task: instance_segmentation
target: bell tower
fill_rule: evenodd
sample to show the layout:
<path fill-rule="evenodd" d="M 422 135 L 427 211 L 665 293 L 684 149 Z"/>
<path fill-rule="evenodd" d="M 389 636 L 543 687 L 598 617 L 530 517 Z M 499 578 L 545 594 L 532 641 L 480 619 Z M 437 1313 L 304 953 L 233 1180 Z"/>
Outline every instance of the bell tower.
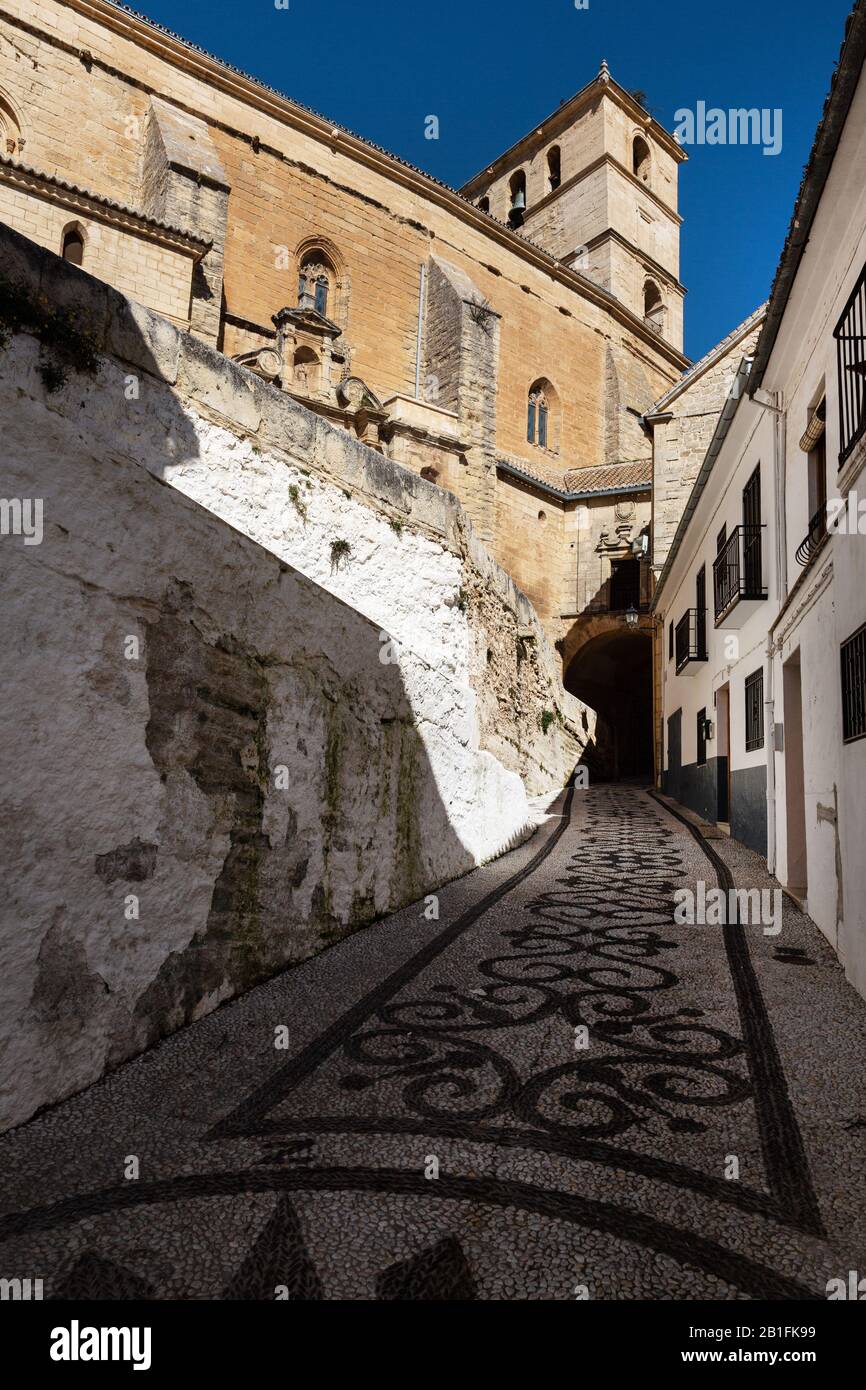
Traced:
<path fill-rule="evenodd" d="M 682 351 L 684 290 L 679 279 L 679 232 L 681 220 L 677 210 L 678 168 L 687 156 L 672 136 L 648 112 L 637 97 L 615 83 L 604 61 L 595 79 L 463 187 L 463 195 L 549 253 L 611 292 L 653 332 Z"/>

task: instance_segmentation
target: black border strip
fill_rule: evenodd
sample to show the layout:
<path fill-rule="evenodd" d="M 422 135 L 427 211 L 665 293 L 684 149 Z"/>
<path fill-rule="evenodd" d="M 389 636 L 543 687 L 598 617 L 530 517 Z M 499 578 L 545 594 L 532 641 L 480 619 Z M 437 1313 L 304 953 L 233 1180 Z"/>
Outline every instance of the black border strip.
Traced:
<path fill-rule="evenodd" d="M 544 1189 L 520 1181 L 445 1175 L 429 1182 L 421 1172 L 398 1169 L 351 1169 L 336 1168 L 298 1171 L 277 1170 L 192 1174 L 146 1185 L 128 1183 L 88 1195 L 86 1214 L 80 1197 L 67 1198 L 50 1206 L 0 1220 L 0 1239 L 9 1234 L 37 1232 L 73 1224 L 85 1215 L 92 1219 L 108 1212 L 177 1201 L 262 1192 L 370 1192 L 467 1202 L 531 1211 L 545 1217 L 602 1232 L 672 1258 L 680 1265 L 697 1269 L 759 1300 L 823 1301 L 823 1297 L 803 1285 L 699 1235 L 676 1228 L 642 1212 L 584 1198 L 572 1192 Z"/>
<path fill-rule="evenodd" d="M 739 924 L 725 921 L 723 936 L 738 1007 L 748 1066 L 753 1086 L 764 1163 L 771 1188 L 793 1223 L 803 1230 L 820 1237 L 826 1236 L 802 1138 L 793 1108 L 775 1038 L 751 958 L 746 934 Z M 714 868 L 719 886 L 726 894 L 737 887 L 730 869 L 695 825 L 652 790 L 647 793 L 658 805 L 686 827 Z"/>

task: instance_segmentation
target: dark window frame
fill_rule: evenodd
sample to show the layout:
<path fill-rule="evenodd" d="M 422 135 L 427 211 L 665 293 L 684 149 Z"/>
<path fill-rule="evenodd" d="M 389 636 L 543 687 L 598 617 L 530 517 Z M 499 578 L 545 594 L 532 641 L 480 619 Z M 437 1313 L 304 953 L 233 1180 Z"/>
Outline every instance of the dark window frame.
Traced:
<path fill-rule="evenodd" d="M 700 659 L 705 659 L 707 655 L 706 620 L 706 564 L 700 566 L 696 576 L 695 586 L 696 600 L 696 648 Z"/>
<path fill-rule="evenodd" d="M 852 743 L 866 736 L 866 622 L 840 644 L 840 665 L 842 704 L 842 731 L 843 743 Z"/>
<path fill-rule="evenodd" d="M 863 375 L 862 365 L 866 358 L 866 264 L 865 263 L 833 332 L 837 353 L 839 440 L 838 469 L 842 469 L 866 431 L 866 379 Z"/>
<path fill-rule="evenodd" d="M 641 606 L 641 561 L 634 557 L 626 556 L 612 559 L 609 586 L 609 612 L 626 612 L 631 606 L 638 610 Z"/>
<path fill-rule="evenodd" d="M 762 666 L 746 678 L 744 684 L 745 726 L 745 752 L 752 752 L 764 747 L 765 738 L 764 725 L 764 671 Z"/>

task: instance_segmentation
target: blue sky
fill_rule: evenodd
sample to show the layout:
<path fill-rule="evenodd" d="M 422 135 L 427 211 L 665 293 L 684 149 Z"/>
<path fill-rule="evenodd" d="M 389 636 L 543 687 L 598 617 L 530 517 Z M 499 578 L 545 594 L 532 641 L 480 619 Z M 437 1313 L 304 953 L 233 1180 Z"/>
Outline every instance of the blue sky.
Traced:
<path fill-rule="evenodd" d="M 708 350 L 767 296 L 838 53 L 851 0 L 729 0 L 723 5 L 699 5 L 693 0 L 589 0 L 589 9 L 577 10 L 572 0 L 441 0 L 428 6 L 388 0 L 289 0 L 289 9 L 277 9 L 273 0 L 249 0 L 243 5 L 215 0 L 143 0 L 142 12 L 227 61 L 457 187 L 592 78 L 604 58 L 623 87 L 643 89 L 652 114 L 672 131 L 675 112 L 704 100 L 708 106 L 782 109 L 782 152 L 771 158 L 754 146 L 694 146 L 680 174 L 682 229 L 681 277 L 687 288 L 685 351 L 694 359 Z M 439 140 L 425 140 L 425 118 L 434 113 L 439 119 Z"/>

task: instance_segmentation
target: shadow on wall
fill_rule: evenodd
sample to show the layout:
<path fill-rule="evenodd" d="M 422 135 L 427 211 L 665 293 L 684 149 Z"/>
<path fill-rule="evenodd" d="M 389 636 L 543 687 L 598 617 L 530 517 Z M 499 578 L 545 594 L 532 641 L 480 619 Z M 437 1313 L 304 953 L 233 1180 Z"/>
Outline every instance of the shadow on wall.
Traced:
<path fill-rule="evenodd" d="M 453 829 L 396 664 L 383 663 L 381 628 L 155 476 L 194 455 L 198 444 L 179 404 L 159 393 L 166 454 L 146 471 L 95 445 L 72 408 L 81 389 L 77 363 L 51 338 L 65 323 L 46 309 L 70 302 L 70 270 L 40 252 L 41 276 L 29 306 L 6 291 L 0 305 L 6 327 L 26 330 L 0 352 L 0 395 L 7 494 L 42 502 L 42 543 L 5 535 L 0 550 L 4 600 L 0 614 L 10 716 L 0 726 L 0 754 L 7 773 L 3 860 L 11 902 L 0 946 L 3 1070 L 1 1127 L 22 1121 L 41 1106 L 71 1094 L 158 1039 L 283 968 L 473 867 L 475 860 Z M 125 361 L 172 380 L 158 326 L 110 289 L 94 281 L 109 345 Z M 137 389 L 133 369 L 121 385 L 114 375 L 89 394 L 88 408 L 122 419 L 122 403 L 104 398 L 107 391 Z M 14 244 L 3 266 L 14 284 Z"/>

